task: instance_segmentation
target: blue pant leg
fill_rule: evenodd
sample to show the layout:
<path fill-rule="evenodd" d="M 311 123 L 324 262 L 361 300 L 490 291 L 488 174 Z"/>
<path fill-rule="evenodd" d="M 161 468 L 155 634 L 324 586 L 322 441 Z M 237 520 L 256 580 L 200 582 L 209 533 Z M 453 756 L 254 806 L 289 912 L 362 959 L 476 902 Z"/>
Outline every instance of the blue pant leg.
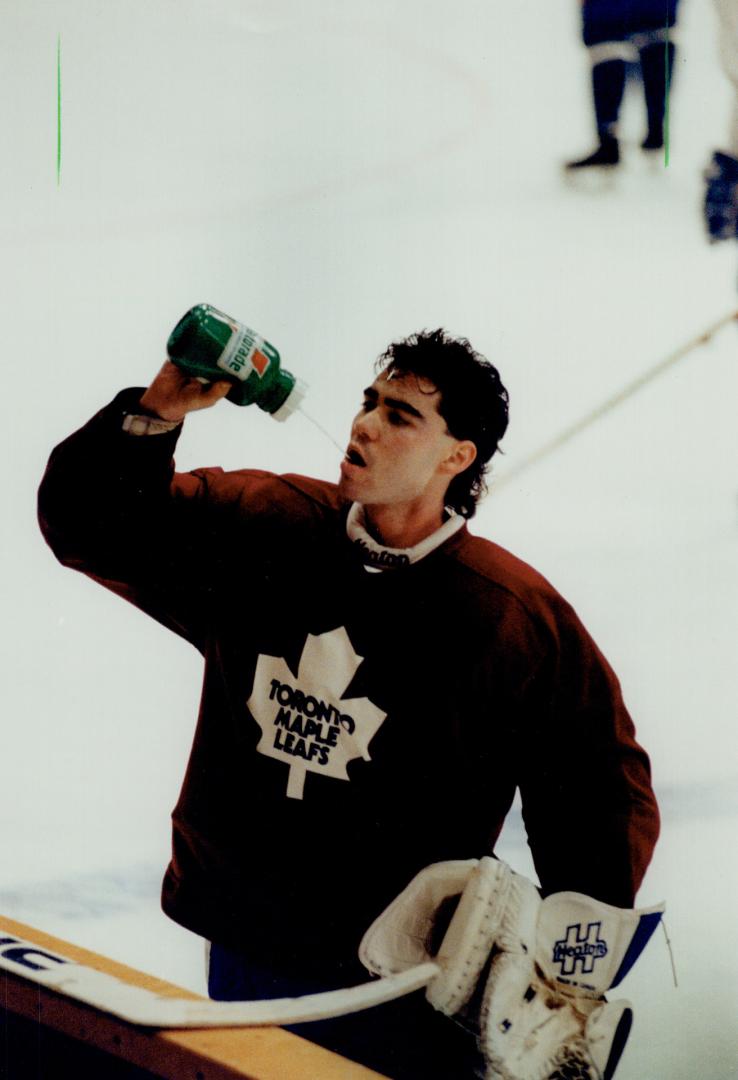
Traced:
<path fill-rule="evenodd" d="M 582 33 L 584 44 L 590 46 L 610 42 L 625 41 L 635 34 L 648 32 L 674 26 L 677 18 L 678 0 L 585 0 L 582 9 Z"/>
<path fill-rule="evenodd" d="M 287 1030 L 396 1080 L 473 1080 L 484 1076 L 484 1064 L 473 1035 L 436 1011 L 426 1002 L 423 990 L 393 1002 L 337 1019 L 288 1026 Z M 347 965 L 338 978 L 305 977 L 275 972 L 267 967 L 249 962 L 245 956 L 214 944 L 211 948 L 208 986 L 210 997 L 219 1000 L 250 1000 L 298 996 L 368 982 L 368 974 L 359 963 Z"/>
<path fill-rule="evenodd" d="M 589 47 L 607 42 L 625 41 L 629 33 L 630 20 L 627 0 L 585 0 L 582 9 L 582 36 L 585 45 Z"/>

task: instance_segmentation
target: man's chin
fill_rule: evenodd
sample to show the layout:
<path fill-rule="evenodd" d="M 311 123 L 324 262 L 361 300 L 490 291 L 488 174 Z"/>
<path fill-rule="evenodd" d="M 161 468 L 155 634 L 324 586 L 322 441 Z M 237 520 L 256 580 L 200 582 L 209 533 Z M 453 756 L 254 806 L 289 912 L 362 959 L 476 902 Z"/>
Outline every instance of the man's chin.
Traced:
<path fill-rule="evenodd" d="M 362 483 L 363 479 L 362 472 L 358 467 L 344 462 L 342 464 L 337 485 L 339 493 L 343 498 L 353 501 L 363 501 L 361 498 L 361 492 L 365 489 L 366 485 Z"/>
<path fill-rule="evenodd" d="M 359 485 L 344 476 L 340 476 L 337 483 L 338 494 L 345 500 L 350 501 L 360 501 L 359 489 Z"/>

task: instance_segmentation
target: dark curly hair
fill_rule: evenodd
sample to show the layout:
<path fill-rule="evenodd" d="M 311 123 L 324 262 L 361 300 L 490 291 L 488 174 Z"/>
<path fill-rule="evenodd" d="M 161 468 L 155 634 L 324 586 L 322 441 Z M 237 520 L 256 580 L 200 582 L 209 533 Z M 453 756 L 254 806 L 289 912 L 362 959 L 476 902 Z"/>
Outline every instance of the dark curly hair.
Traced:
<path fill-rule="evenodd" d="M 376 362 L 377 371 L 411 374 L 432 384 L 441 394 L 439 413 L 445 419 L 449 433 L 456 439 L 473 441 L 477 451 L 476 459 L 466 470 L 454 477 L 448 487 L 446 502 L 464 517 L 471 518 L 475 514 L 477 501 L 486 491 L 485 475 L 491 458 L 497 450 L 508 424 L 508 394 L 495 367 L 473 349 L 467 339 L 450 337 L 442 328 L 431 331 L 423 330 L 389 346 Z"/>

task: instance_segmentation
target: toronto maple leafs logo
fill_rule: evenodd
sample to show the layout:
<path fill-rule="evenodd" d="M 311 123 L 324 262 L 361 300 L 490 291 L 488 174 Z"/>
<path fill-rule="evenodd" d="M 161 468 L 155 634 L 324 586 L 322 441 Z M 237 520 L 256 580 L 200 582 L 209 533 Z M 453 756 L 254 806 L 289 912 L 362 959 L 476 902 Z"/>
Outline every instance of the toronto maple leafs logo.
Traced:
<path fill-rule="evenodd" d="M 251 696 L 246 704 L 263 732 L 256 751 L 286 763 L 289 767 L 286 795 L 291 798 L 302 799 L 306 773 L 310 771 L 337 779 L 348 780 L 347 763 L 354 758 L 370 759 L 368 745 L 386 717 L 368 698 L 342 698 L 363 659 L 354 650 L 346 630 L 342 626 L 319 635 L 308 634 L 295 679 L 283 658 L 266 655 L 259 655 Z"/>

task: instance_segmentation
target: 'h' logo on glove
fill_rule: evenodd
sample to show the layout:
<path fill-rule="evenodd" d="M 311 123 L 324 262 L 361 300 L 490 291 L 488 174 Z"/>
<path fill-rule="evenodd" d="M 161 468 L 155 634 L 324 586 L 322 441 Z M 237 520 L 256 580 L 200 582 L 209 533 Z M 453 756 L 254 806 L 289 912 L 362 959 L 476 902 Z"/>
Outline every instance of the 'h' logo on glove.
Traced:
<path fill-rule="evenodd" d="M 561 965 L 560 976 L 576 974 L 577 964 L 581 964 L 581 974 L 588 974 L 593 971 L 595 961 L 607 955 L 608 950 L 607 943 L 599 937 L 601 922 L 588 923 L 586 934 L 582 935 L 582 923 L 567 925 L 566 937 L 555 942 L 552 958 L 553 963 Z"/>

